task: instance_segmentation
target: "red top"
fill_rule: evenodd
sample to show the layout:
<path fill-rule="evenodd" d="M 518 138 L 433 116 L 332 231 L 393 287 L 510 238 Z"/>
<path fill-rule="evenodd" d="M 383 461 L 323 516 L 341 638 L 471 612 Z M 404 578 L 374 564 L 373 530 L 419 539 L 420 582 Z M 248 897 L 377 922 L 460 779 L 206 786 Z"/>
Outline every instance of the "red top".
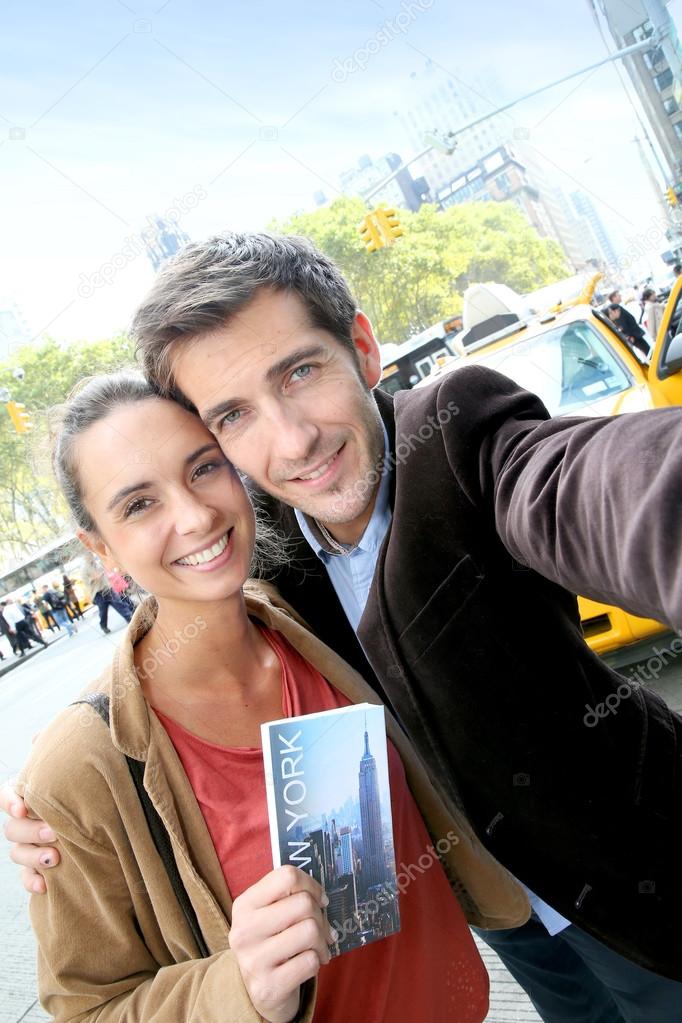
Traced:
<path fill-rule="evenodd" d="M 461 910 L 438 859 L 420 813 L 408 787 L 399 754 L 389 740 L 388 757 L 397 880 L 400 887 L 400 932 L 341 955 L 320 969 L 314 1020 L 318 1023 L 346 1023 L 350 1018 L 372 1023 L 442 1023 L 447 1020 L 470 1023 L 484 1021 L 488 1008 L 488 978 Z M 204 816 L 233 899 L 273 869 L 261 748 L 226 748 L 197 737 L 156 710 L 182 762 Z M 348 706 L 352 702 L 331 686 L 279 633 L 262 628 L 263 633 L 281 661 L 283 718 Z"/>

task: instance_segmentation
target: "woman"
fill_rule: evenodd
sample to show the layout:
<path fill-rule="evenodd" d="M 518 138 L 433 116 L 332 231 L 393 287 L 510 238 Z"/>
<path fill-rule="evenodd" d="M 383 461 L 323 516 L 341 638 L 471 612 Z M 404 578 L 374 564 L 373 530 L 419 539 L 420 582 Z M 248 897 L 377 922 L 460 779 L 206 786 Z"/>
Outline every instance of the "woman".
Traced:
<path fill-rule="evenodd" d="M 643 321 L 653 345 L 655 343 L 665 310 L 665 306 L 661 303 L 657 301 L 657 295 L 655 289 L 647 288 L 642 293 L 641 300 L 643 311 Z"/>
<path fill-rule="evenodd" d="M 400 933 L 330 961 L 328 945 L 336 939 L 323 913 L 326 897 L 314 878 L 290 866 L 272 870 L 260 737 L 260 722 L 376 698 L 359 676 L 307 631 L 265 585 L 243 590 L 253 558 L 255 515 L 239 478 L 199 419 L 171 401 L 158 398 L 141 378 L 125 374 L 93 380 L 70 402 L 57 441 L 54 466 L 85 545 L 108 566 L 116 565 L 153 595 L 138 610 L 110 668 L 90 688 L 109 699 L 110 733 L 87 702 L 71 706 L 42 734 L 21 779 L 27 806 L 59 834 L 62 864 L 46 876 L 47 894 L 32 898 L 31 913 L 39 944 L 39 980 L 42 1002 L 57 1020 L 138 1021 L 311 1021 L 483 1020 L 487 1010 L 487 979 L 453 888 L 473 924 L 506 927 L 522 922 L 528 913 L 517 885 L 480 847 L 464 822 L 447 815 L 400 730 L 388 716 L 389 754 L 396 860 L 405 876 Z M 163 868 L 125 758 L 144 765 L 144 788 L 170 839 L 179 875 L 196 920 L 193 926 Z M 428 852 L 439 839 L 444 863 Z"/>

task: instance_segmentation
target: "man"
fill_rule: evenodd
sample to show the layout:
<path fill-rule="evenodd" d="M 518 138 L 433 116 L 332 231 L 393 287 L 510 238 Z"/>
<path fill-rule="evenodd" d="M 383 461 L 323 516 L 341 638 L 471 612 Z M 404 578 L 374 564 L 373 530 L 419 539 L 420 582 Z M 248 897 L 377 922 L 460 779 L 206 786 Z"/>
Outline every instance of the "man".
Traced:
<path fill-rule="evenodd" d="M 3 617 L 11 633 L 15 634 L 19 657 L 24 657 L 26 652 L 31 646 L 31 640 L 36 638 L 32 634 L 29 622 L 27 620 L 23 609 L 17 601 L 11 599 L 3 602 Z M 43 646 L 47 645 L 43 640 L 39 639 Z"/>
<path fill-rule="evenodd" d="M 633 347 L 637 348 L 643 355 L 648 356 L 650 350 L 650 346 L 646 338 L 646 333 L 631 313 L 623 306 L 620 291 L 616 290 L 609 295 L 609 304 L 606 308 L 606 314 L 616 325 Z M 655 342 L 655 335 L 651 338 Z"/>
<path fill-rule="evenodd" d="M 53 616 L 60 628 L 65 627 L 69 638 L 73 638 L 77 631 L 77 627 L 68 615 L 66 607 L 66 601 L 62 593 L 59 591 L 57 582 L 53 582 L 51 589 L 47 584 L 42 586 L 42 594 L 45 601 L 49 604 Z"/>
<path fill-rule="evenodd" d="M 359 311 L 336 267 L 302 239 L 235 234 L 190 247 L 164 269 L 136 318 L 135 329 L 145 369 L 161 387 L 198 411 L 230 459 L 259 487 L 272 519 L 290 539 L 291 562 L 274 581 L 321 638 L 359 669 L 394 709 L 448 803 L 463 806 L 484 844 L 530 888 L 536 915 L 521 929 L 485 935 L 528 991 L 545 1020 L 587 1023 L 670 1023 L 682 1002 L 678 872 L 682 844 L 677 775 L 682 724 L 653 694 L 627 689 L 613 713 L 600 714 L 624 682 L 591 653 L 582 638 L 575 600 L 562 586 L 681 626 L 682 576 L 679 569 L 682 412 L 669 409 L 614 419 L 550 420 L 540 401 L 498 374 L 476 366 L 455 371 L 430 388 L 390 397 L 374 389 L 381 376 L 380 353 L 368 319 Z M 38 823 L 15 820 L 7 836 L 24 843 L 38 841 Z M 37 852 L 24 846 L 14 856 L 26 865 L 38 865 Z M 657 526 L 641 536 L 640 517 Z"/>

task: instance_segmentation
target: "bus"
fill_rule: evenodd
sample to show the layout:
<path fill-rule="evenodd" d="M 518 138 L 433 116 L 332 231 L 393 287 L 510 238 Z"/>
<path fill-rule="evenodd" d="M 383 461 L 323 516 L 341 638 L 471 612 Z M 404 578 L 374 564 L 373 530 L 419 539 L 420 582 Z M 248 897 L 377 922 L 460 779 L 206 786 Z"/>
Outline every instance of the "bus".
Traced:
<path fill-rule="evenodd" d="M 424 379 L 436 368 L 446 362 L 462 355 L 452 343 L 462 329 L 462 320 L 460 315 L 440 321 L 401 344 L 386 343 L 381 346 L 382 374 L 379 386 L 387 392 L 392 394 L 399 390 L 412 388 L 415 384 Z"/>
<path fill-rule="evenodd" d="M 0 576 L 0 599 L 20 598 L 27 592 L 34 590 L 39 592 L 41 585 L 50 584 L 56 579 L 61 584 L 63 573 L 72 579 L 77 597 L 81 606 L 87 606 L 92 603 L 89 591 L 83 580 L 82 559 L 83 547 L 74 535 L 65 535 L 45 546 L 33 555 Z"/>

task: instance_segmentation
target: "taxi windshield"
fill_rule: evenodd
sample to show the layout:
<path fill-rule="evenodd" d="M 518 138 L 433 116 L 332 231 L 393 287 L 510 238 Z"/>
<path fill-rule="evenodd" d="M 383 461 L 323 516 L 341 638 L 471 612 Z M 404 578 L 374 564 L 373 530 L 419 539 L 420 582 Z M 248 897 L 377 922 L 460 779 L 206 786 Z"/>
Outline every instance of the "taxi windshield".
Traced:
<path fill-rule="evenodd" d="M 576 321 L 517 342 L 486 355 L 476 355 L 476 362 L 501 372 L 541 398 L 552 416 L 579 414 L 587 414 L 589 406 L 602 399 L 628 389 L 634 383 L 623 365 L 597 332 L 585 321 Z"/>

